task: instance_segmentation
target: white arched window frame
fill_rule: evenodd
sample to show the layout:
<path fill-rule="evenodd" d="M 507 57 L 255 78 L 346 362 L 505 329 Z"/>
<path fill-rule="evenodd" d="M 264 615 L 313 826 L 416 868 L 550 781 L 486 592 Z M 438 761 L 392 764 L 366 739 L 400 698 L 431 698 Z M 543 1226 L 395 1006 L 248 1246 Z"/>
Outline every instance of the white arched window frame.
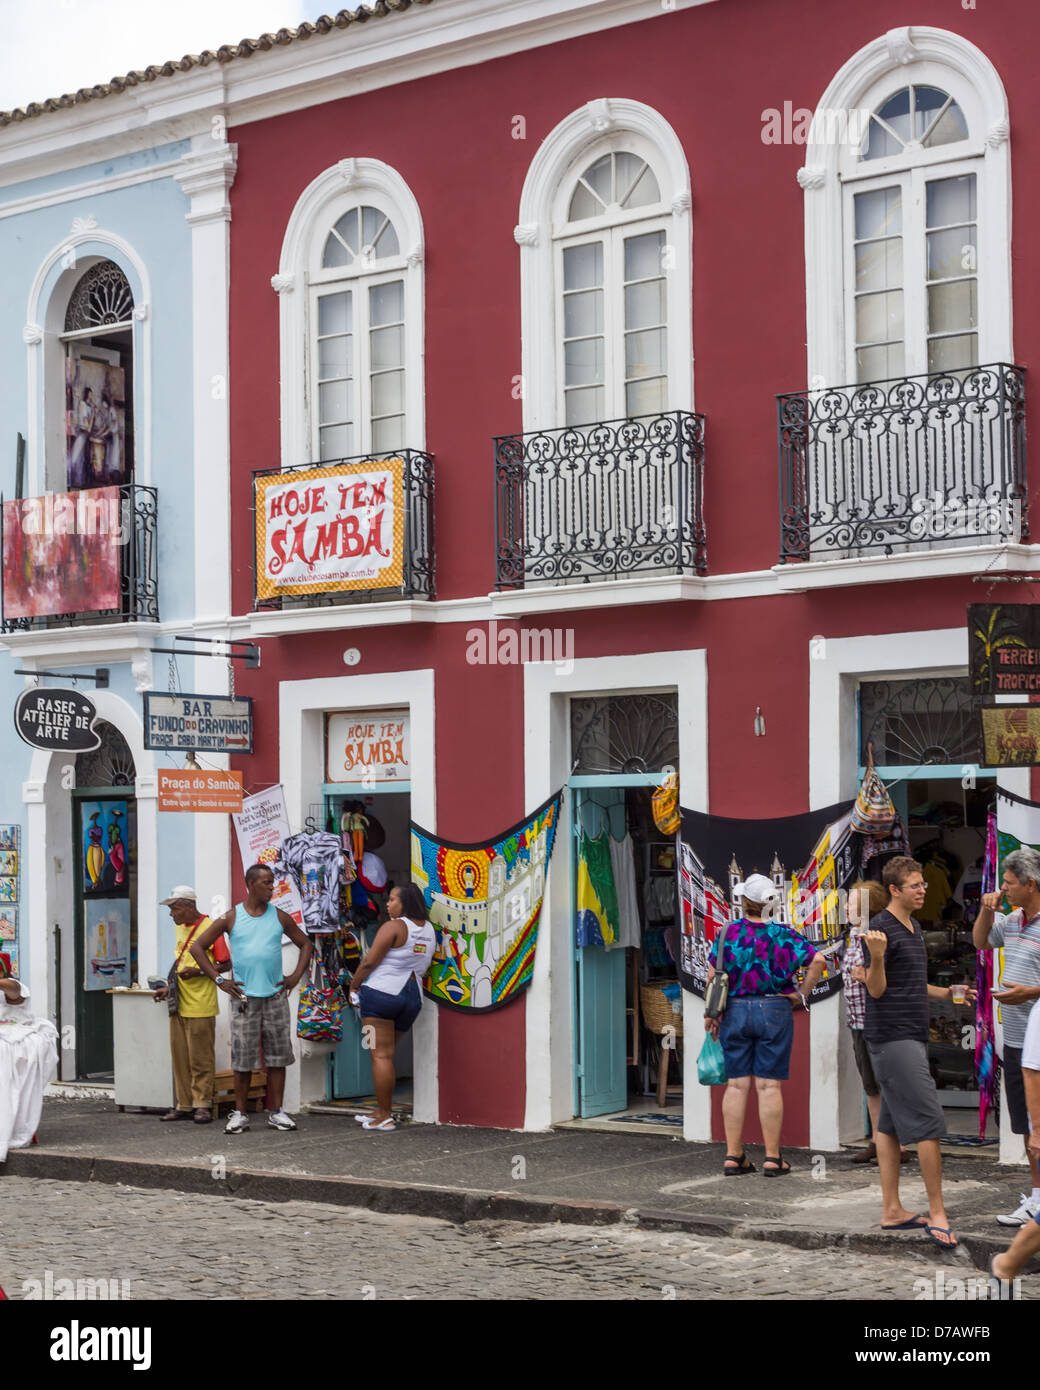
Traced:
<path fill-rule="evenodd" d="M 340 289 L 367 295 L 371 287 L 403 280 L 404 324 L 404 437 L 400 447 L 425 449 L 423 230 L 418 204 L 400 175 L 379 160 L 346 159 L 317 177 L 299 198 L 287 225 L 278 272 L 270 280 L 280 299 L 281 439 L 283 469 L 320 459 L 317 350 L 319 298 Z M 361 267 L 322 267 L 322 255 L 330 231 L 349 210 L 369 206 L 389 217 L 397 236 L 400 253 Z M 367 408 L 350 453 L 357 455 L 381 452 L 371 444 L 371 410 Z M 362 406 L 369 406 L 367 382 L 361 396 Z"/>
<path fill-rule="evenodd" d="M 1010 238 L 1011 206 L 1009 127 L 1006 93 L 994 67 L 980 50 L 955 33 L 916 25 L 892 31 L 863 48 L 846 63 L 822 96 L 810 130 L 806 163 L 797 175 L 804 192 L 807 316 L 807 380 L 810 390 L 849 384 L 857 380 L 850 262 L 854 195 L 858 192 L 900 184 L 913 202 L 926 178 L 969 173 L 976 175 L 978 299 L 978 363 L 1013 362 Z M 849 129 L 864 128 L 849 114 L 873 112 L 898 90 L 909 85 L 932 86 L 947 92 L 959 104 L 968 128 L 968 139 L 930 149 L 918 148 L 881 159 L 861 160 L 858 140 L 834 138 Z M 911 209 L 913 238 L 906 239 L 907 319 L 917 345 L 923 340 L 923 212 Z M 918 345 L 905 364 L 905 375 L 929 370 Z"/>
<path fill-rule="evenodd" d="M 46 491 L 65 492 L 67 442 L 65 412 L 65 318 L 70 298 L 86 271 L 101 260 L 112 260 L 126 275 L 135 302 L 132 313 L 134 368 L 134 478 L 140 485 L 152 485 L 151 441 L 152 418 L 150 285 L 145 265 L 134 249 L 120 235 L 86 224 L 50 251 L 38 269 L 30 289 L 23 338 L 27 351 L 27 493 L 34 496 Z"/>
<path fill-rule="evenodd" d="M 562 295 L 564 249 L 598 237 L 608 240 L 616 264 L 623 235 L 664 229 L 667 254 L 662 262 L 666 273 L 668 409 L 693 410 L 692 281 L 692 242 L 690 180 L 685 154 L 671 126 L 653 109 L 628 99 L 610 98 L 590 102 L 564 119 L 543 142 L 530 166 L 521 197 L 519 222 L 513 234 L 520 248 L 522 308 L 522 356 L 524 431 L 563 426 Z M 578 178 L 595 160 L 610 152 L 628 151 L 646 160 L 657 180 L 661 203 L 569 224 L 568 207 Z M 619 343 L 622 281 L 615 273 L 605 296 L 605 324 L 614 324 L 613 343 Z M 618 418 L 627 412 L 618 406 L 619 372 L 613 371 L 613 410 L 608 404 L 604 418 Z"/>

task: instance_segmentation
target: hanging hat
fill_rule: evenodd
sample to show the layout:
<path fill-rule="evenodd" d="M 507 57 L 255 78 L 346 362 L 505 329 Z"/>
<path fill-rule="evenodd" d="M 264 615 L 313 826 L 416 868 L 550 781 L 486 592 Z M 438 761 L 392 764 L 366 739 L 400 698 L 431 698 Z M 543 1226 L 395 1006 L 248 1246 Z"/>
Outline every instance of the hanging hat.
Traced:
<path fill-rule="evenodd" d="M 358 880 L 367 892 L 380 893 L 386 889 L 388 876 L 385 865 L 380 857 L 367 850 L 363 855 L 361 863 L 358 867 Z"/>

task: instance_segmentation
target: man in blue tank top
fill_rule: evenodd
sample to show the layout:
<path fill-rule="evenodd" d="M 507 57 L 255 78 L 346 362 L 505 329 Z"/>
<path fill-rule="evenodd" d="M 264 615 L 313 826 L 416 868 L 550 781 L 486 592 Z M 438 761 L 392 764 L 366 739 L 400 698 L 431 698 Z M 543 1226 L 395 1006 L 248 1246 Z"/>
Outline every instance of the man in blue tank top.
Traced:
<path fill-rule="evenodd" d="M 238 1133 L 250 1127 L 246 1111 L 251 1073 L 263 1065 L 267 1075 L 268 1126 L 281 1130 L 295 1130 L 295 1124 L 283 1109 L 286 1067 L 294 1063 L 288 997 L 309 965 L 313 943 L 288 914 L 271 904 L 275 878 L 269 866 L 256 864 L 246 871 L 247 900 L 212 922 L 191 944 L 190 951 L 203 973 L 216 980 L 217 988 L 231 995 L 231 1057 L 237 1106 L 225 1126 L 225 1133 Z M 217 976 L 206 954 L 207 948 L 223 933 L 229 933 L 234 980 Z M 301 949 L 294 974 L 283 977 L 281 938 L 283 931 Z"/>

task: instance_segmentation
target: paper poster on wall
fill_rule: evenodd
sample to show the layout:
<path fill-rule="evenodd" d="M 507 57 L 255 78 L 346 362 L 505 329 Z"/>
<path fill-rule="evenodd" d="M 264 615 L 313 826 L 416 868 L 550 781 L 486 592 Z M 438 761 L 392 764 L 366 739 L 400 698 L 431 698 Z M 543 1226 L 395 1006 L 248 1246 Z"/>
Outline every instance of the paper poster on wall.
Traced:
<path fill-rule="evenodd" d="M 84 990 L 99 991 L 122 985 L 129 986 L 131 982 L 129 961 L 131 928 L 129 899 L 88 899 L 83 902 L 84 926 L 84 963 L 85 967 Z"/>
<path fill-rule="evenodd" d="M 67 455 L 67 485 L 70 491 L 130 481 L 126 464 L 125 429 L 125 373 L 121 366 L 70 352 L 66 360 Z"/>
<path fill-rule="evenodd" d="M 282 785 L 277 785 L 243 799 L 241 812 L 232 816 L 236 832 L 243 871 L 255 864 L 273 865 L 279 857 L 282 843 L 290 834 Z M 303 908 L 297 891 L 290 878 L 284 874 L 276 874 L 272 904 L 289 914 L 298 925 L 303 925 Z"/>
<path fill-rule="evenodd" d="M 107 894 L 127 892 L 129 887 L 126 849 L 127 804 L 125 800 L 84 801 L 82 808 L 83 844 L 83 890 L 85 894 Z"/>
<path fill-rule="evenodd" d="M 13 941 L 17 938 L 18 915 L 18 908 L 14 905 L 6 905 L 0 908 L 0 941 Z"/>

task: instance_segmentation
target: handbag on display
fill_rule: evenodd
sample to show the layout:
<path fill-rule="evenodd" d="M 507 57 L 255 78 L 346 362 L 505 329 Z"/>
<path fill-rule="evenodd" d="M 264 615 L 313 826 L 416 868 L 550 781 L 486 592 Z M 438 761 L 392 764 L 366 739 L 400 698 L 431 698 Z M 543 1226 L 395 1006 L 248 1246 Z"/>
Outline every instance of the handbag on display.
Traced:
<path fill-rule="evenodd" d="M 311 961 L 308 982 L 300 991 L 296 1032 L 299 1038 L 314 1042 L 339 1042 L 342 1038 L 342 1013 L 344 1002 L 342 990 L 337 986 L 329 986 L 319 952 L 315 951 Z"/>
<path fill-rule="evenodd" d="M 706 1086 L 725 1084 L 728 1078 L 723 1050 L 717 1040 L 709 1034 L 705 1039 L 697 1059 L 697 1070 L 699 1083 Z"/>
<path fill-rule="evenodd" d="M 709 1019 L 720 1018 L 728 1005 L 729 984 L 729 973 L 721 969 L 724 958 L 724 949 L 730 923 L 726 928 L 719 940 L 716 969 L 714 975 L 707 985 L 704 997 L 705 1017 Z"/>
<path fill-rule="evenodd" d="M 896 810 L 888 791 L 874 767 L 872 749 L 868 749 L 868 765 L 852 811 L 851 826 L 854 831 L 873 834 L 890 829 L 895 819 Z"/>

